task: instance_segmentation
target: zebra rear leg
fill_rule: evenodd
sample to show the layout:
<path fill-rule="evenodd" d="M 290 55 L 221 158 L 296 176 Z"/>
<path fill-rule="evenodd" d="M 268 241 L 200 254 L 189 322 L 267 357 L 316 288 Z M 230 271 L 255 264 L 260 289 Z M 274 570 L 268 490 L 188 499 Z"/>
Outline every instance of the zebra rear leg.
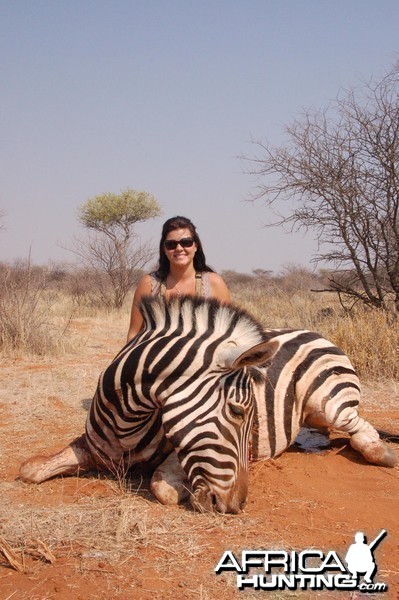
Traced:
<path fill-rule="evenodd" d="M 397 457 L 393 450 L 381 440 L 378 433 L 371 424 L 359 416 L 355 433 L 348 432 L 351 434 L 350 443 L 353 448 L 361 453 L 366 460 L 371 463 L 389 467 L 394 467 L 397 463 Z"/>
<path fill-rule="evenodd" d="M 150 484 L 150 489 L 159 502 L 165 505 L 175 505 L 184 501 L 188 498 L 189 494 L 187 476 L 178 459 L 176 452 L 173 450 L 159 467 L 153 473 Z"/>
<path fill-rule="evenodd" d="M 350 445 L 363 456 L 368 462 L 388 467 L 393 467 L 397 464 L 398 460 L 395 453 L 381 440 L 379 435 L 375 428 L 366 420 L 360 417 L 355 407 L 347 407 L 338 414 L 335 419 L 330 420 L 325 413 L 318 412 L 314 412 L 307 416 L 305 421 L 308 425 L 320 428 L 326 426 L 350 434 Z"/>
<path fill-rule="evenodd" d="M 94 462 L 88 447 L 85 434 L 83 434 L 61 451 L 48 457 L 39 455 L 31 458 L 22 463 L 19 474 L 21 480 L 25 482 L 38 484 L 58 475 L 70 475 L 78 473 L 80 471 L 87 471 L 92 469 L 96 466 Z"/>

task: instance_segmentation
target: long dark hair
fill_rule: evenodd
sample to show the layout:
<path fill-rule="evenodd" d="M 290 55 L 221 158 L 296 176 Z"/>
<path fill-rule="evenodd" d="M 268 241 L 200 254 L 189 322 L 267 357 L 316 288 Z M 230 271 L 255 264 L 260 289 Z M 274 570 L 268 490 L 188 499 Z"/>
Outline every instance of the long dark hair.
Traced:
<path fill-rule="evenodd" d="M 197 233 L 196 228 L 192 222 L 187 217 L 177 216 L 169 219 L 164 223 L 159 248 L 159 254 L 158 267 L 154 274 L 161 281 L 165 280 L 170 270 L 170 264 L 164 249 L 164 243 L 168 234 L 173 230 L 188 228 L 197 246 L 197 250 L 194 256 L 193 264 L 196 272 L 215 272 L 207 265 L 205 256 L 200 239 Z"/>

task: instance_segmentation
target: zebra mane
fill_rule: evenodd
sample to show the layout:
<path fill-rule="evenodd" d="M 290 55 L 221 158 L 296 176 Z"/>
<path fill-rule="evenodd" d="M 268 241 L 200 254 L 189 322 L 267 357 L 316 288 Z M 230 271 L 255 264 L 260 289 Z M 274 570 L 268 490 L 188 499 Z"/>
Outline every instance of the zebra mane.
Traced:
<path fill-rule="evenodd" d="M 245 310 L 237 306 L 223 303 L 215 299 L 206 299 L 189 296 L 176 297 L 168 300 L 162 297 L 147 296 L 142 298 L 139 308 L 144 320 L 147 329 L 155 330 L 166 327 L 167 329 L 175 327 L 186 331 L 193 330 L 199 335 L 211 329 L 216 336 L 222 336 L 232 332 L 227 339 L 240 345 L 252 346 L 265 340 L 265 336 L 261 324 Z"/>

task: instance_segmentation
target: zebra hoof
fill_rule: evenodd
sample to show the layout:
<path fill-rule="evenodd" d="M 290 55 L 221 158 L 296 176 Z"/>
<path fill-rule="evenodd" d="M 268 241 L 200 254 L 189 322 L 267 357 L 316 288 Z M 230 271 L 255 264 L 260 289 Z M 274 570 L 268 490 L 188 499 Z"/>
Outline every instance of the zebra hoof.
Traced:
<path fill-rule="evenodd" d="M 175 505 L 179 504 L 183 502 L 188 498 L 189 494 L 187 490 L 180 485 L 176 487 L 170 486 L 166 481 L 160 480 L 162 481 L 151 481 L 150 486 L 151 491 L 160 503 L 164 505 Z"/>
<path fill-rule="evenodd" d="M 394 467 L 398 461 L 396 454 L 385 443 L 380 440 L 364 443 L 359 442 L 354 434 L 350 441 L 351 446 L 356 450 L 360 452 L 367 461 L 371 463 L 387 467 Z"/>
<path fill-rule="evenodd" d="M 47 457 L 43 456 L 35 456 L 21 464 L 19 473 L 19 477 L 23 482 L 28 483 L 40 484 L 47 478 L 45 474 L 43 474 L 43 465 L 46 463 Z"/>
<path fill-rule="evenodd" d="M 398 462 L 398 459 L 396 455 L 393 451 L 393 450 L 386 446 L 384 461 L 383 465 L 384 464 L 389 467 L 395 467 Z"/>
<path fill-rule="evenodd" d="M 185 501 L 189 497 L 189 492 L 181 478 L 175 479 L 169 477 L 167 481 L 165 474 L 157 470 L 153 475 L 150 484 L 151 491 L 159 502 L 164 505 L 176 505 Z"/>
<path fill-rule="evenodd" d="M 151 491 L 160 503 L 166 505 L 175 505 L 183 502 L 189 497 L 188 482 L 187 477 L 179 461 L 176 453 L 173 450 L 154 472 L 151 479 L 150 486 Z"/>

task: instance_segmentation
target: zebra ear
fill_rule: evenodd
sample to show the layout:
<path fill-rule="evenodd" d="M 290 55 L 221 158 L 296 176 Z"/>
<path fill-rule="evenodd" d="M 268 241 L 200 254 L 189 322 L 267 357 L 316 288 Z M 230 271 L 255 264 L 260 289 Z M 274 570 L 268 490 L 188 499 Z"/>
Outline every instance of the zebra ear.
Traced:
<path fill-rule="evenodd" d="M 279 345 L 277 341 L 269 341 L 260 343 L 245 350 L 239 346 L 231 347 L 223 351 L 218 357 L 218 365 L 228 369 L 240 369 L 246 366 L 255 366 L 264 364 L 272 358 L 277 352 Z"/>

